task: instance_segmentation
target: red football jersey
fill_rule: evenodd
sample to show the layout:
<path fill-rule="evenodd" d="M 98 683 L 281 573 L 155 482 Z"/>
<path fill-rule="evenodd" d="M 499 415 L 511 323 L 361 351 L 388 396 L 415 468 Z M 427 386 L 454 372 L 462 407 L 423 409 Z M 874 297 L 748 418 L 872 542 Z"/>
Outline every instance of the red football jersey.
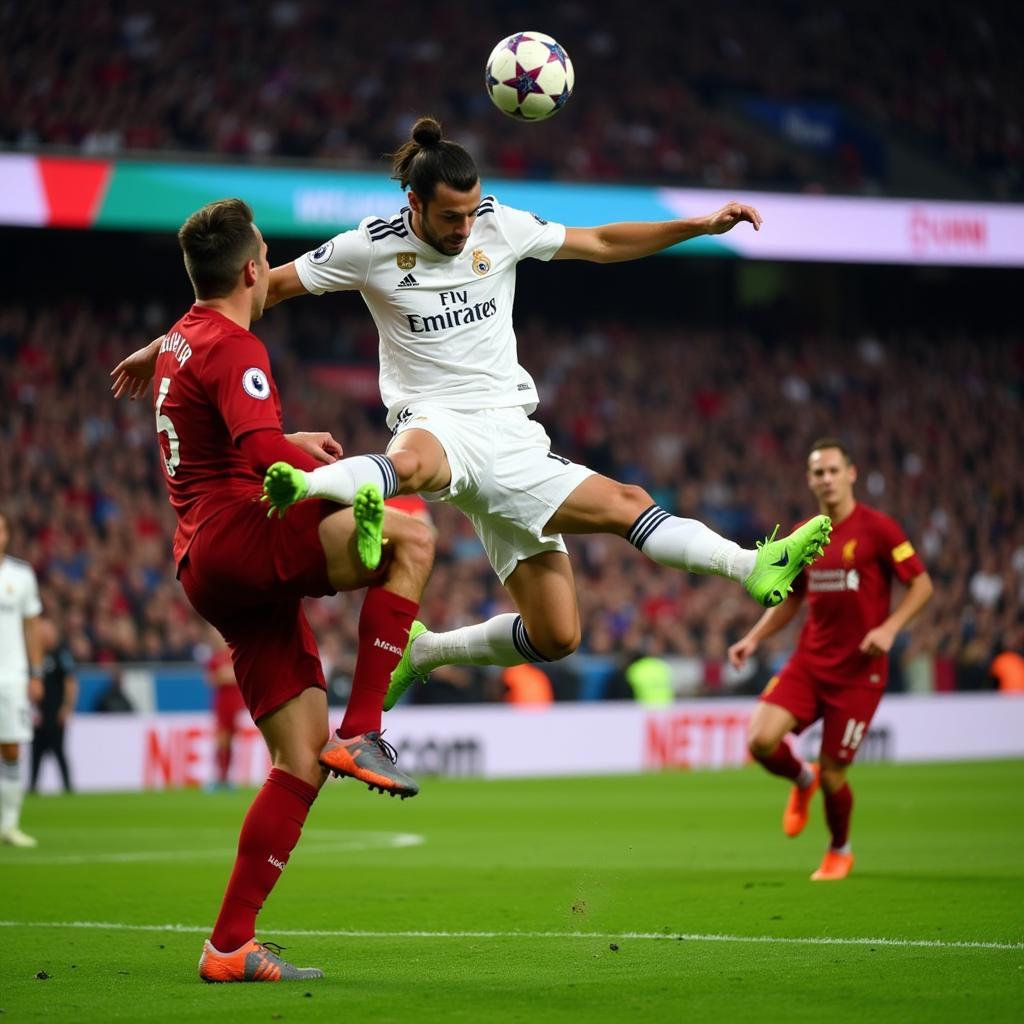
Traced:
<path fill-rule="evenodd" d="M 218 513 L 241 501 L 259 501 L 263 482 L 235 444 L 243 436 L 257 429 L 283 429 L 280 401 L 271 373 L 267 349 L 257 337 L 214 310 L 196 305 L 164 336 L 157 361 L 153 387 L 156 424 L 170 500 L 179 518 L 174 540 L 174 559 L 178 564 L 188 550 L 197 529 Z"/>
<path fill-rule="evenodd" d="M 208 659 L 206 665 L 206 670 L 209 684 L 215 687 L 235 686 L 234 679 L 229 683 L 221 681 L 220 673 L 223 667 L 232 665 L 232 658 L 229 650 L 216 650 Z"/>
<path fill-rule="evenodd" d="M 859 503 L 845 520 L 835 526 L 822 557 L 800 575 L 794 585 L 794 592 L 805 594 L 809 613 L 793 656 L 813 677 L 828 682 L 850 685 L 885 686 L 889 663 L 886 656 L 871 657 L 859 652 L 859 645 L 868 631 L 882 623 L 891 612 L 891 588 L 893 575 L 905 584 L 926 570 L 901 527 L 889 516 Z"/>

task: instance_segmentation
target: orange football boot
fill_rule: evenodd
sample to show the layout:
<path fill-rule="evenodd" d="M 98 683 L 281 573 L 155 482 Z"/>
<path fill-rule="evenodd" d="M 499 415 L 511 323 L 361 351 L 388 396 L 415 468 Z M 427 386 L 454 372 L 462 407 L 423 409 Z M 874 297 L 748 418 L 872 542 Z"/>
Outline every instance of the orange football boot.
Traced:
<path fill-rule="evenodd" d="M 810 802 L 820 785 L 820 766 L 816 763 L 811 765 L 814 778 L 811 784 L 805 790 L 793 785 L 783 816 L 783 829 L 786 835 L 790 837 L 798 836 L 803 830 L 807 823 Z"/>
<path fill-rule="evenodd" d="M 852 853 L 842 853 L 829 849 L 826 853 L 820 866 L 811 876 L 812 881 L 832 881 L 845 879 L 853 868 L 854 858 Z"/>
<path fill-rule="evenodd" d="M 280 957 L 281 947 L 273 943 L 259 943 L 254 938 L 234 952 L 225 954 L 216 950 L 208 939 L 204 944 L 203 952 L 199 962 L 199 975 L 202 980 L 209 983 L 236 982 L 271 982 L 320 979 L 324 973 L 318 968 L 297 968 Z"/>
<path fill-rule="evenodd" d="M 397 768 L 397 752 L 383 737 L 380 731 L 374 730 L 344 740 L 334 733 L 319 754 L 319 763 L 338 777 L 351 777 L 363 782 L 372 790 L 376 789 L 404 799 L 417 794 L 420 788 L 413 778 Z"/>

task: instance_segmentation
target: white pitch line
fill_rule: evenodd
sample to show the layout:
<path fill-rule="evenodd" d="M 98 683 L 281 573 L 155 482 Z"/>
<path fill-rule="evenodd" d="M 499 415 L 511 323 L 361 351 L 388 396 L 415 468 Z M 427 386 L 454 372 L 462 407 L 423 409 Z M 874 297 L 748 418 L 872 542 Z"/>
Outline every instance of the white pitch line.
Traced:
<path fill-rule="evenodd" d="M 233 857 L 237 851 L 237 846 L 222 848 L 207 848 L 195 850 L 149 850 L 114 852 L 96 852 L 76 854 L 31 854 L 27 856 L 0 860 L 0 865 L 5 871 L 8 867 L 95 864 L 123 864 L 187 860 L 194 861 L 218 860 Z M 425 842 L 425 837 L 414 833 L 366 832 L 349 834 L 347 838 L 310 837 L 299 850 L 302 857 L 374 850 L 397 849 L 420 845 Z"/>
<path fill-rule="evenodd" d="M 266 929 L 267 933 L 282 937 L 474 939 L 565 939 L 681 941 L 688 942 L 833 946 L 876 946 L 901 948 L 976 949 L 1024 952 L 1024 943 L 1007 943 L 961 940 L 940 940 L 848 937 L 792 937 L 686 933 L 514 931 L 432 931 L 410 930 L 387 931 L 297 929 Z M 65 922 L 8 921 L 0 919 L 0 927 L 104 930 L 166 933 L 209 934 L 210 927 L 178 924 L 144 925 L 110 922 L 73 921 Z"/>

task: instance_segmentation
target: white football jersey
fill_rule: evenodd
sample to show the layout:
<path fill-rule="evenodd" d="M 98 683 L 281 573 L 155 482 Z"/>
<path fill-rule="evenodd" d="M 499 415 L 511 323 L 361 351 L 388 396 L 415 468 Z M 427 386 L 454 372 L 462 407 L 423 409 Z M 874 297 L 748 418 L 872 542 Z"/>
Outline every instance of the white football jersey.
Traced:
<path fill-rule="evenodd" d="M 24 630 L 24 620 L 40 615 L 42 610 L 35 573 L 29 563 L 7 556 L 0 558 L 0 686 L 25 686 L 28 679 L 28 663 Z"/>
<path fill-rule="evenodd" d="M 392 428 L 402 408 L 416 400 L 430 400 L 455 410 L 524 406 L 532 412 L 539 400 L 533 378 L 519 365 L 512 316 L 517 262 L 527 258 L 550 260 L 565 242 L 565 227 L 520 210 L 500 205 L 492 195 L 482 200 L 466 246 L 456 257 L 442 254 L 413 234 L 409 207 L 388 219 L 368 218 L 295 261 L 296 272 L 308 292 L 319 295 L 327 291 L 359 290 L 379 330 L 380 391 Z"/>

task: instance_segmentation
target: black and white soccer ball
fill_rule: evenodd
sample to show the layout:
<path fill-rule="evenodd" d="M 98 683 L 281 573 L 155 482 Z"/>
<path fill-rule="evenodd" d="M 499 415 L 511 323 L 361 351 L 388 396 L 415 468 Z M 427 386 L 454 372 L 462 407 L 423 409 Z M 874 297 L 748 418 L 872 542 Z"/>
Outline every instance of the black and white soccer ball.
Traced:
<path fill-rule="evenodd" d="M 549 118 L 563 107 L 571 95 L 574 87 L 574 71 L 572 63 L 564 48 L 550 36 L 537 32 L 518 32 L 504 39 L 496 45 L 487 61 L 485 81 L 489 96 L 497 108 L 507 115 L 518 120 L 534 122 Z"/>

